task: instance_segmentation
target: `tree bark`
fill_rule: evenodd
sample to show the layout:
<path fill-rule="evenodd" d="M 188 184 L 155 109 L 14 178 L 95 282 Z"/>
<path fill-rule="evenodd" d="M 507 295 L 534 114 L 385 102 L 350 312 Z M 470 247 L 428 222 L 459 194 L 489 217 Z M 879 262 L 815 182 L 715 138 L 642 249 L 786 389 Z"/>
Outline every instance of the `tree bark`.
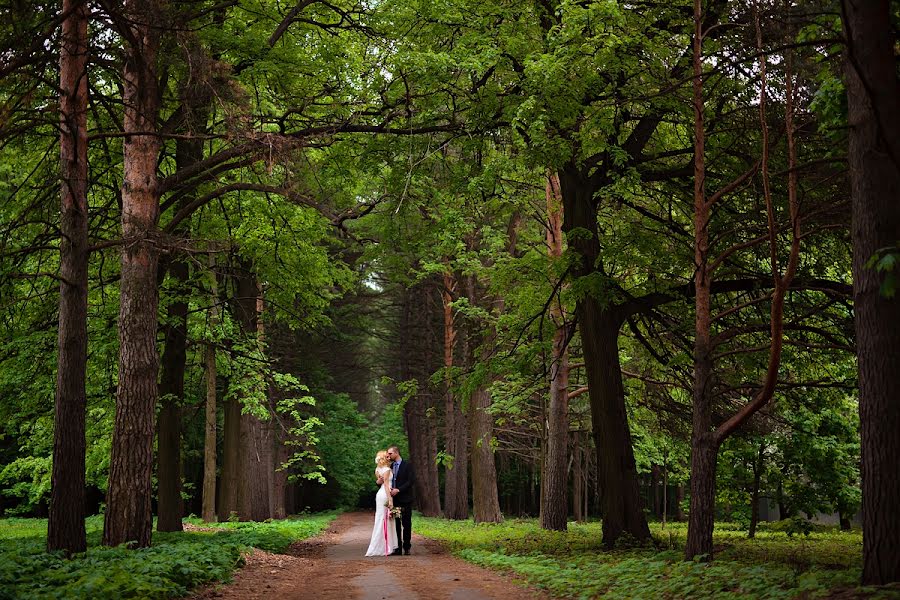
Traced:
<path fill-rule="evenodd" d="M 445 477 L 444 516 L 449 519 L 463 520 L 468 518 L 468 455 L 467 451 L 468 441 L 465 419 L 458 401 L 453 395 L 452 384 L 448 376 L 445 380 L 445 434 L 446 454 L 452 457 L 452 467 L 446 468 Z M 449 370 L 453 365 L 456 336 L 456 331 L 451 303 L 456 289 L 456 281 L 451 272 L 445 272 L 444 277 L 444 284 L 442 292 L 442 303 L 444 318 L 444 367 Z"/>
<path fill-rule="evenodd" d="M 272 504 L 273 504 L 272 517 L 275 519 L 283 519 L 287 517 L 287 503 L 286 492 L 288 485 L 288 475 L 286 470 L 280 467 L 290 458 L 291 452 L 290 447 L 285 443 L 287 434 L 283 429 L 274 426 L 273 430 L 275 439 L 275 461 L 273 477 Z"/>
<path fill-rule="evenodd" d="M 885 247 L 895 254 L 900 236 L 900 84 L 897 77 L 895 51 L 897 40 L 892 28 L 891 1 L 854 2 L 844 0 L 843 5 L 844 29 L 847 42 L 845 69 L 850 131 L 848 152 L 851 184 L 854 299 L 859 385 L 863 542 L 863 583 L 869 585 L 900 581 L 900 512 L 896 508 L 900 502 L 900 403 L 896 392 L 900 386 L 900 298 L 881 293 L 882 275 L 866 263 Z M 896 266 L 889 276 L 897 277 Z"/>
<path fill-rule="evenodd" d="M 205 379 L 206 386 L 204 452 L 204 467 L 201 516 L 204 521 L 211 522 L 216 520 L 217 421 L 217 400 L 216 393 L 217 375 L 216 352 L 213 340 L 209 340 L 204 349 Z M 219 323 L 218 310 L 218 291 L 215 270 L 215 257 L 211 254 L 209 259 L 210 273 L 210 298 L 209 327 L 215 340 L 215 331 Z"/>
<path fill-rule="evenodd" d="M 234 397 L 223 400 L 224 423 L 223 428 L 223 437 L 222 466 L 219 484 L 218 503 L 218 520 L 223 522 L 229 520 L 239 512 L 240 479 L 241 475 L 240 467 L 241 445 L 240 436 L 241 410 L 239 401 Z"/>
<path fill-rule="evenodd" d="M 184 383 L 187 353 L 187 331 L 189 266 L 182 256 L 172 256 L 167 270 L 173 281 L 172 292 L 174 297 L 168 308 L 168 315 L 163 327 L 164 337 L 164 347 L 161 364 L 161 379 L 159 389 L 161 408 L 158 419 L 157 452 L 158 469 L 157 474 L 158 490 L 157 531 L 182 531 L 181 521 L 183 509 L 181 477 L 181 408 L 184 398 Z M 198 139 L 179 138 L 176 142 L 176 165 L 179 169 L 189 167 L 202 159 L 203 153 L 202 141 Z M 189 233 L 188 221 L 184 220 L 173 233 L 180 237 L 186 237 Z M 180 208 L 187 206 L 193 198 L 191 194 L 186 194 L 179 203 Z"/>
<path fill-rule="evenodd" d="M 490 413 L 491 399 L 489 391 L 483 386 L 478 386 L 470 397 L 470 419 L 472 448 L 471 457 L 473 503 L 474 519 L 476 523 L 488 522 L 497 523 L 502 521 L 499 504 L 495 458 L 492 445 L 493 431 L 493 417 Z"/>
<path fill-rule="evenodd" d="M 551 304 L 550 316 L 555 325 L 549 376 L 549 389 L 550 397 L 547 426 L 547 451 L 543 463 L 544 471 L 541 478 L 541 497 L 540 524 L 543 529 L 562 531 L 567 530 L 568 504 L 568 439 L 569 435 L 568 356 L 567 349 L 568 329 L 562 303 L 559 299 Z M 548 176 L 546 191 L 548 226 L 546 237 L 549 257 L 554 261 L 559 260 L 563 252 L 563 236 L 562 232 L 563 210 L 558 178 L 554 173 Z"/>
<path fill-rule="evenodd" d="M 581 432 L 576 432 L 574 436 L 575 444 L 573 451 L 574 456 L 573 475 L 573 511 L 576 522 L 580 523 L 584 522 L 586 517 L 584 508 L 585 502 L 584 468 L 583 451 L 580 441 L 581 439 Z"/>
<path fill-rule="evenodd" d="M 694 9 L 693 104 L 695 116 L 694 211 L 695 246 L 695 326 L 692 454 L 698 454 L 696 465 L 692 459 L 691 482 L 691 512 L 685 556 L 688 561 L 698 555 L 712 561 L 713 555 L 712 534 L 717 452 L 722 443 L 751 417 L 770 401 L 775 392 L 783 347 L 783 314 L 785 299 L 798 267 L 801 236 L 797 190 L 796 150 L 794 142 L 792 57 L 789 50 L 785 60 L 785 124 L 788 159 L 788 206 L 790 218 L 791 240 L 788 262 L 783 276 L 779 268 L 776 214 L 769 181 L 768 163 L 770 151 L 766 110 L 767 102 L 767 59 L 764 53 L 758 7 L 754 12 L 757 46 L 761 57 L 759 109 L 762 144 L 759 166 L 766 210 L 773 292 L 770 311 L 770 340 L 767 370 L 758 390 L 748 402 L 712 430 L 713 370 L 711 332 L 711 292 L 714 264 L 709 261 L 709 226 L 713 205 L 726 194 L 738 187 L 756 171 L 754 166 L 708 199 L 706 195 L 704 151 L 705 140 L 702 77 L 702 26 L 701 0 L 695 0 Z"/>
<path fill-rule="evenodd" d="M 128 542 L 138 547 L 149 546 L 151 539 L 151 478 L 153 463 L 153 432 L 157 395 L 158 357 L 156 345 L 158 292 L 157 284 L 158 248 L 154 239 L 159 209 L 157 170 L 160 142 L 157 134 L 158 101 L 156 63 L 159 40 L 159 4 L 152 0 L 126 0 L 124 12 L 131 30 L 131 43 L 126 44 L 126 60 L 124 72 L 124 130 L 128 134 L 123 141 L 124 163 L 124 179 L 122 191 L 122 222 L 124 243 L 121 256 L 118 387 L 103 538 L 103 545 L 114 546 Z"/>
<path fill-rule="evenodd" d="M 88 204 L 87 120 L 88 100 L 87 70 L 89 10 L 85 0 L 64 0 L 62 11 L 67 15 L 62 25 L 60 60 L 60 137 L 61 213 L 59 330 L 58 335 L 58 365 L 54 414 L 54 441 L 47 543 L 48 551 L 62 550 L 68 555 L 86 551 L 85 514 L 85 432 L 87 344 L 88 254 Z"/>
<path fill-rule="evenodd" d="M 402 360 L 401 379 L 414 379 L 418 382 L 416 394 L 408 400 L 404 408 L 404 422 L 409 444 L 410 458 L 416 466 L 416 476 L 414 487 L 416 507 L 425 516 L 441 516 L 437 458 L 437 442 L 436 427 L 430 414 L 435 407 L 435 394 L 430 378 L 439 361 L 436 357 L 438 344 L 434 330 L 436 317 L 434 288 L 430 281 L 415 286 L 404 294 L 403 323 L 404 356 Z"/>
<path fill-rule="evenodd" d="M 204 445 L 204 461 L 201 518 L 207 522 L 216 522 L 216 482 L 217 460 L 217 426 L 216 387 L 217 373 L 215 348 L 210 344 L 204 350 L 206 394 L 205 410 Z"/>
<path fill-rule="evenodd" d="M 499 506 L 495 457 L 492 444 L 493 438 L 493 416 L 490 412 L 491 396 L 487 386 L 490 381 L 482 381 L 475 388 L 469 397 L 469 427 L 471 444 L 470 449 L 473 513 L 475 522 L 502 522 L 502 517 Z M 475 349 L 481 344 L 480 352 L 484 358 L 493 355 L 493 340 L 495 335 L 491 326 L 486 335 L 482 335 L 479 323 L 470 322 L 466 330 L 467 361 L 470 368 L 476 363 Z M 471 306 L 478 306 L 483 303 L 474 274 L 466 277 L 466 287 L 468 300 Z"/>
<path fill-rule="evenodd" d="M 271 475 L 273 470 L 271 430 L 263 420 L 242 407 L 240 421 L 239 479 L 238 508 L 240 520 L 262 521 L 271 517 L 270 493 Z M 243 336 L 260 341 L 260 310 L 259 306 L 260 298 L 256 276 L 249 264 L 242 263 L 236 271 L 235 278 L 236 299 L 233 304 Z"/>
<path fill-rule="evenodd" d="M 610 548 L 624 532 L 638 541 L 650 540 L 650 531 L 642 509 L 632 443 L 626 410 L 618 347 L 618 335 L 623 319 L 612 302 L 603 302 L 592 296 L 585 296 L 576 302 L 576 316 L 582 339 L 599 476 L 603 522 L 603 544 Z M 587 235 L 570 236 L 569 245 L 582 259 L 573 270 L 575 276 L 583 277 L 595 274 L 601 253 L 597 230 L 594 188 L 575 165 L 570 164 L 559 173 L 564 209 L 563 231 L 583 230 Z"/>

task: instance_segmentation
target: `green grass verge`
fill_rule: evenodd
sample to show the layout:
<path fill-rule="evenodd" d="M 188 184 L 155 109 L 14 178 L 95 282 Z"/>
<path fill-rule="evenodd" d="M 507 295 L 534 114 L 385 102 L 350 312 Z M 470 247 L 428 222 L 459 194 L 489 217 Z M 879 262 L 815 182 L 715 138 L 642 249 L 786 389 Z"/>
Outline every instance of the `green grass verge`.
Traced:
<path fill-rule="evenodd" d="M 747 539 L 746 531 L 733 524 L 717 524 L 714 542 L 718 552 L 713 563 L 682 561 L 682 550 L 686 537 L 686 524 L 669 524 L 664 530 L 659 523 L 650 524 L 658 548 L 636 548 L 608 551 L 601 549 L 601 523 L 570 524 L 567 532 L 541 531 L 536 520 L 508 520 L 500 524 L 475 524 L 471 521 L 454 521 L 420 517 L 415 522 L 416 533 L 445 542 L 453 552 L 465 560 L 488 568 L 513 572 L 529 583 L 561 598 L 648 599 L 711 598 L 720 599 L 752 599 L 811 598 L 826 595 L 834 590 L 855 587 L 860 577 L 861 533 L 821 529 L 806 536 L 788 536 L 782 531 L 762 529 L 754 540 Z M 900 598 L 900 591 L 880 590 L 873 597 Z"/>
<path fill-rule="evenodd" d="M 260 523 L 223 523 L 214 525 L 222 530 L 197 532 L 154 533 L 152 547 L 136 550 L 99 546 L 102 529 L 102 516 L 87 519 L 88 551 L 71 559 L 45 551 L 47 523 L 44 519 L 0 519 L 0 599 L 66 599 L 171 598 L 185 595 L 192 587 L 216 581 L 228 581 L 236 568 L 243 564 L 242 553 L 252 547 L 272 552 L 283 552 L 292 542 L 315 535 L 327 527 L 337 513 L 324 513 L 280 521 Z"/>

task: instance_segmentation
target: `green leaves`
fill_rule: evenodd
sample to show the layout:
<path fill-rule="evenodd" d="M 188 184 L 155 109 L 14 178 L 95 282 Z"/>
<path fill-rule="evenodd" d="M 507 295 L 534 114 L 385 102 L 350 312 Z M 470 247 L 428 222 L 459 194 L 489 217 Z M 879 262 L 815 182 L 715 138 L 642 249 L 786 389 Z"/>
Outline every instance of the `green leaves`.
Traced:
<path fill-rule="evenodd" d="M 880 288 L 880 294 L 884 297 L 890 299 L 895 298 L 897 287 L 897 273 L 895 269 L 900 261 L 900 241 L 897 246 L 884 248 L 878 250 L 874 255 L 869 258 L 865 264 L 866 268 L 870 269 L 874 268 L 877 272 L 883 274 L 883 278 Z"/>

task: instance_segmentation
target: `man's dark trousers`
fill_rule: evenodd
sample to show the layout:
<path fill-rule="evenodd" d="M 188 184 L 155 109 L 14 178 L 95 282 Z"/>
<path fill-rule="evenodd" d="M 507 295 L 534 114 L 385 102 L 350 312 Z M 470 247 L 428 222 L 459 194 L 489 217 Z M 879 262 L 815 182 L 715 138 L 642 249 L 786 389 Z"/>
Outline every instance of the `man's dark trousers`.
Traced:
<path fill-rule="evenodd" d="M 411 536 L 412 532 L 411 517 L 414 495 L 413 489 L 415 478 L 413 466 L 409 461 L 401 459 L 393 486 L 399 490 L 393 499 L 394 505 L 401 508 L 401 517 L 396 520 L 397 538 L 404 552 L 409 553 L 411 546 Z"/>

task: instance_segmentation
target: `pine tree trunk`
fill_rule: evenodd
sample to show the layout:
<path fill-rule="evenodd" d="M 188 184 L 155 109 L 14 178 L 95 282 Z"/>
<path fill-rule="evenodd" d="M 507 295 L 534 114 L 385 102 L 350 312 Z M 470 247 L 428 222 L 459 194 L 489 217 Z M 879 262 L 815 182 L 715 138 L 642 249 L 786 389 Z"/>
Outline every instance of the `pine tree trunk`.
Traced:
<path fill-rule="evenodd" d="M 547 449 L 543 464 L 540 517 L 540 524 L 543 529 L 562 531 L 567 530 L 568 504 L 568 436 L 569 432 L 568 361 L 567 345 L 568 331 L 561 301 L 554 301 L 550 308 L 550 317 L 556 325 L 549 370 L 550 392 L 547 426 Z M 548 225 L 546 235 L 549 257 L 557 261 L 563 254 L 562 211 L 562 202 L 558 178 L 555 174 L 548 177 L 546 190 Z"/>
<path fill-rule="evenodd" d="M 204 349 L 205 378 L 206 386 L 204 450 L 204 469 L 202 497 L 202 519 L 207 522 L 212 522 L 216 520 L 217 425 L 217 401 L 216 392 L 217 376 L 216 353 L 215 347 L 211 341 Z M 218 295 L 214 255 L 210 255 L 209 261 L 211 274 L 210 278 L 210 299 L 211 305 L 209 317 L 209 328 L 214 331 L 219 324 L 218 309 Z"/>
<path fill-rule="evenodd" d="M 475 388 L 469 398 L 469 411 L 470 451 L 473 511 L 475 522 L 502 522 L 502 516 L 500 512 L 494 451 L 492 444 L 493 438 L 493 415 L 490 414 L 491 396 L 487 388 L 487 382 L 483 382 Z M 493 354 L 492 346 L 494 335 L 492 330 L 485 335 L 481 334 L 480 324 L 470 322 L 466 330 L 466 345 L 469 365 L 475 365 L 475 351 L 479 343 L 483 341 L 482 356 L 489 356 Z M 466 277 L 466 287 L 468 300 L 471 306 L 479 306 L 482 300 L 473 274 Z"/>
<path fill-rule="evenodd" d="M 651 513 L 658 518 L 661 514 L 661 505 L 662 505 L 660 489 L 661 470 L 659 464 L 652 464 L 651 467 L 650 480 L 651 478 L 649 498 L 652 506 Z"/>
<path fill-rule="evenodd" d="M 444 516 L 449 519 L 463 520 L 468 518 L 468 458 L 467 447 L 468 441 L 465 420 L 458 402 L 453 394 L 451 383 L 448 376 L 445 382 L 445 453 L 453 458 L 451 467 L 446 469 L 445 478 Z M 448 369 L 453 367 L 456 332 L 451 304 L 456 286 L 456 282 L 452 274 L 448 272 L 444 276 L 444 285 L 442 293 L 442 302 L 444 318 L 444 367 Z"/>
<path fill-rule="evenodd" d="M 247 411 L 240 418 L 240 440 L 238 509 L 240 520 L 263 521 L 271 517 L 270 506 L 270 480 L 273 469 L 272 453 L 273 445 L 270 435 L 270 428 L 259 417 Z M 259 292 L 256 278 L 249 264 L 242 264 L 237 271 L 235 279 L 236 296 L 234 304 L 237 319 L 244 335 L 259 340 Z"/>
<path fill-rule="evenodd" d="M 685 560 L 692 560 L 700 556 L 704 560 L 713 560 L 713 538 L 715 503 L 715 476 L 717 449 L 713 434 L 709 433 L 705 435 L 695 436 L 692 442 L 691 469 L 690 487 L 691 493 L 687 544 L 685 548 Z"/>
<path fill-rule="evenodd" d="M 574 436 L 575 446 L 573 451 L 574 455 L 573 476 L 573 511 L 576 522 L 580 523 L 584 522 L 586 517 L 584 507 L 585 502 L 584 467 L 583 451 L 581 443 L 581 432 L 576 432 Z"/>
<path fill-rule="evenodd" d="M 273 428 L 275 443 L 275 461 L 273 477 L 272 503 L 273 503 L 272 517 L 276 519 L 283 519 L 287 517 L 286 491 L 288 486 L 287 475 L 287 471 L 281 467 L 290 457 L 290 448 L 286 443 L 285 432 L 279 428 Z"/>
<path fill-rule="evenodd" d="M 150 546 L 152 525 L 151 507 L 154 419 L 158 393 L 157 382 L 159 363 L 156 345 L 158 293 L 157 283 L 158 249 L 154 239 L 159 209 L 157 170 L 160 142 L 156 135 L 158 111 L 156 60 L 159 41 L 159 6 L 153 1 L 125 0 L 125 16 L 130 24 L 133 43 L 127 44 L 123 96 L 125 133 L 134 132 L 124 138 L 124 181 L 122 191 L 122 226 L 125 243 L 121 255 L 118 385 L 103 539 L 103 545 L 114 546 L 127 542 L 139 547 Z"/>
<path fill-rule="evenodd" d="M 486 388 L 479 386 L 470 397 L 470 415 L 472 448 L 471 457 L 473 503 L 474 519 L 476 523 L 488 522 L 497 523 L 502 521 L 499 505 L 495 459 L 492 445 L 493 429 L 493 416 L 488 412 L 491 405 L 491 396 Z"/>
<path fill-rule="evenodd" d="M 708 229 L 711 208 L 707 200 L 705 188 L 705 129 L 702 78 L 702 0 L 694 0 L 693 79 L 694 145 L 694 180 L 695 316 L 693 403 L 689 528 L 685 554 L 686 561 L 700 555 L 710 561 L 713 557 L 712 537 L 714 522 L 715 478 L 717 443 L 713 431 L 711 398 L 712 394 L 711 321 L 711 275 L 708 271 L 709 236 Z"/>
<path fill-rule="evenodd" d="M 88 92 L 86 69 L 88 52 L 88 5 L 84 0 L 64 0 L 62 10 L 67 15 L 62 25 L 60 60 L 60 157 L 61 195 L 60 290 L 58 344 L 58 365 L 54 419 L 54 436 L 47 546 L 48 551 L 64 550 L 66 554 L 86 551 L 85 514 L 85 433 L 87 341 L 88 255 L 88 195 L 87 130 Z"/>
<path fill-rule="evenodd" d="M 215 348 L 208 344 L 204 351 L 206 393 L 205 412 L 204 445 L 204 461 L 201 518 L 207 522 L 214 522 L 216 518 L 216 506 L 217 432 L 216 383 L 217 372 Z"/>
<path fill-rule="evenodd" d="M 880 249 L 891 248 L 895 253 L 900 234 L 900 89 L 896 68 L 896 33 L 892 28 L 892 3 L 887 0 L 866 2 L 843 2 L 845 36 L 847 40 L 845 72 L 849 114 L 849 162 L 851 183 L 854 301 L 859 382 L 859 405 L 860 415 L 863 543 L 863 584 L 884 584 L 900 581 L 900 456 L 900 402 L 896 393 L 900 387 L 900 295 L 888 297 L 879 290 L 884 276 L 866 264 Z M 895 266 L 890 277 L 897 277 Z"/>
<path fill-rule="evenodd" d="M 168 305 L 168 315 L 164 327 L 164 347 L 161 363 L 161 378 L 159 389 L 161 408 L 158 419 L 157 461 L 158 503 L 157 531 L 181 531 L 183 503 L 181 496 L 181 406 L 184 396 L 184 381 L 186 365 L 186 337 L 188 306 L 185 296 L 188 292 L 186 288 L 189 275 L 189 267 L 184 261 L 176 259 L 169 266 L 169 273 L 174 281 L 172 293 L 177 297 Z"/>
<path fill-rule="evenodd" d="M 233 514 L 237 514 L 239 510 L 240 481 L 241 475 L 240 465 L 241 447 L 240 437 L 241 415 L 240 403 L 234 397 L 223 401 L 223 411 L 224 415 L 223 434 L 222 466 L 219 484 L 218 503 L 218 520 L 222 522 L 230 520 Z"/>
<path fill-rule="evenodd" d="M 417 509 L 425 516 L 441 516 L 438 470 L 436 462 L 437 450 L 436 428 L 429 415 L 430 409 L 435 407 L 434 390 L 429 377 L 436 369 L 434 357 L 437 344 L 435 338 L 433 323 L 436 313 L 432 285 L 418 284 L 412 291 L 417 299 L 409 309 L 409 317 L 415 320 L 415 326 L 409 328 L 407 339 L 409 353 L 416 360 L 404 360 L 406 377 L 415 378 L 418 383 L 417 394 L 407 402 L 404 412 L 404 420 L 409 444 L 410 458 L 416 466 L 415 495 Z"/>

